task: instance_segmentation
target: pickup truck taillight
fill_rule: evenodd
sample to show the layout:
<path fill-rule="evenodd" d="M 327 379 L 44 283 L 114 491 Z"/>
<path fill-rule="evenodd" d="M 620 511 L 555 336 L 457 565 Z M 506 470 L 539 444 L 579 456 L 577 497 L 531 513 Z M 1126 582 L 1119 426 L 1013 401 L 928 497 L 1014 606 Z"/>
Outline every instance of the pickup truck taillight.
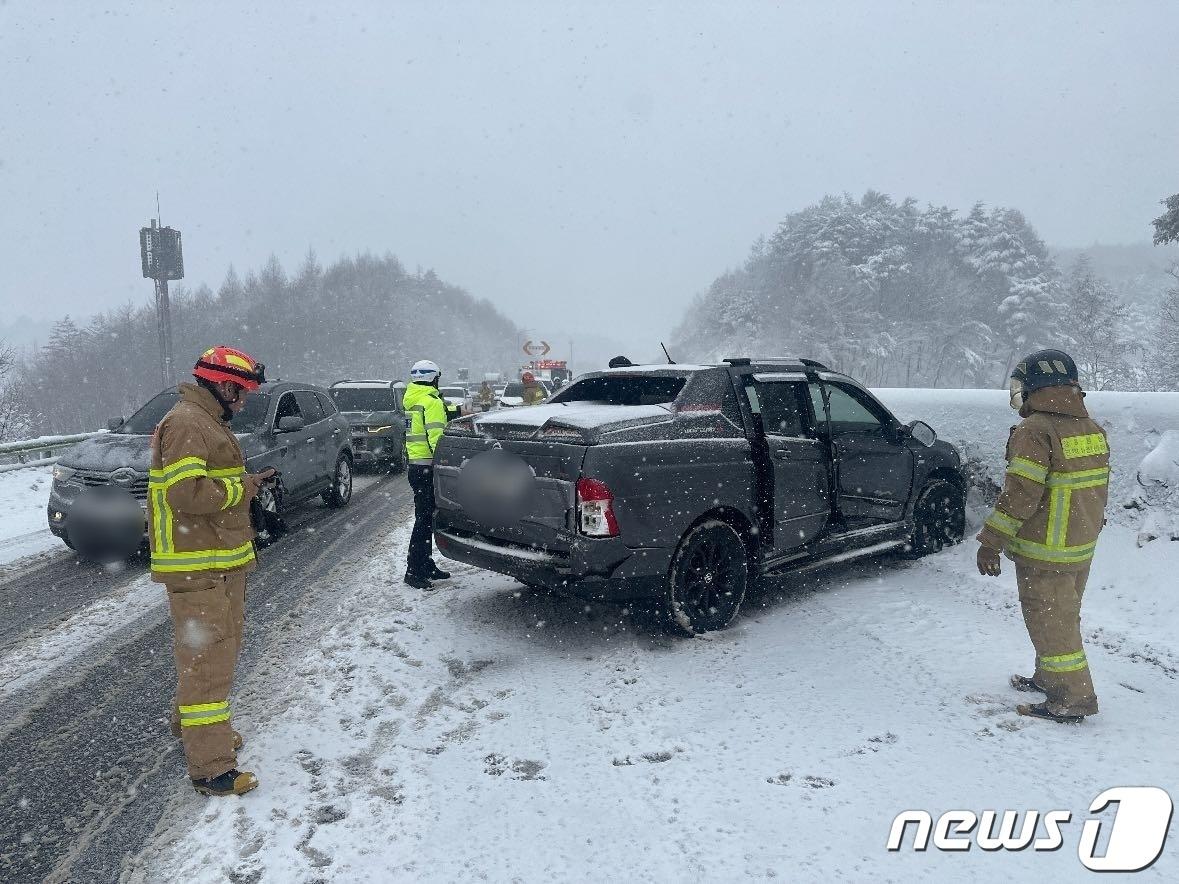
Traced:
<path fill-rule="evenodd" d="M 576 486 L 578 528 L 582 534 L 594 537 L 615 537 L 620 533 L 613 507 L 613 494 L 605 483 L 595 479 L 582 477 L 578 479 Z"/>

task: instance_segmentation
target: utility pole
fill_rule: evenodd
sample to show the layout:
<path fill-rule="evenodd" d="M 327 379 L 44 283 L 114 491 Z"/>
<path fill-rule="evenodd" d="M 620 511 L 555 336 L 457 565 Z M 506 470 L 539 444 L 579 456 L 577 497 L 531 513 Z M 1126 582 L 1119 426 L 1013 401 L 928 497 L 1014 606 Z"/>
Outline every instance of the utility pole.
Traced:
<path fill-rule="evenodd" d="M 173 349 L 168 281 L 172 279 L 182 279 L 184 274 L 180 231 L 167 227 L 159 227 L 159 219 L 152 219 L 150 227 L 141 228 L 140 232 L 142 269 L 144 278 L 153 279 L 158 328 L 161 375 L 164 388 L 169 387 L 175 383 Z"/>

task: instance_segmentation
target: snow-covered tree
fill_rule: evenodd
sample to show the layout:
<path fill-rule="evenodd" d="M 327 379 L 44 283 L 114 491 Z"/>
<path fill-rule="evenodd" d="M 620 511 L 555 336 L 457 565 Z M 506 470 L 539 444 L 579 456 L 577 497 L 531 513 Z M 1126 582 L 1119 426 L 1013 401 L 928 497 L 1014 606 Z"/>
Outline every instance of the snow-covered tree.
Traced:
<path fill-rule="evenodd" d="M 1177 283 L 1166 295 L 1160 307 L 1157 334 L 1152 360 L 1151 374 L 1159 390 L 1179 391 L 1179 267 L 1171 272 Z"/>
<path fill-rule="evenodd" d="M 1133 376 L 1128 357 L 1130 348 L 1125 333 L 1127 310 L 1114 294 L 1110 286 L 1096 275 L 1087 256 L 1081 255 L 1068 274 L 1066 295 L 1068 305 L 1063 330 L 1074 343 L 1068 348 L 1077 363 L 1083 387 L 1094 390 L 1125 389 L 1134 387 Z"/>
<path fill-rule="evenodd" d="M 915 200 L 897 201 L 871 190 L 860 199 L 830 196 L 785 218 L 771 238 L 758 242 L 742 270 L 724 273 L 705 294 L 695 300 L 674 335 L 677 350 L 698 359 L 747 352 L 813 355 L 859 374 L 866 382 L 883 384 L 992 385 L 1005 380 L 1010 364 L 1025 350 L 1060 342 L 1065 291 L 1059 272 L 1042 241 L 1018 211 L 976 205 L 964 219 L 945 206 L 919 207 Z"/>
<path fill-rule="evenodd" d="M 1179 243 L 1179 194 L 1174 194 L 1161 202 L 1167 211 L 1152 222 L 1155 229 L 1153 241 L 1157 246 L 1168 243 Z"/>
<path fill-rule="evenodd" d="M 240 276 L 231 268 L 216 294 L 204 285 L 194 289 L 178 286 L 172 296 L 174 350 L 181 379 L 202 349 L 219 343 L 240 346 L 267 364 L 267 375 L 327 385 L 346 376 L 402 378 L 412 362 L 425 356 L 439 362 L 451 378 L 458 368 L 503 371 L 518 365 L 519 330 L 489 302 L 477 300 L 429 270 L 412 276 L 392 254 L 380 258 L 367 254 L 345 257 L 324 268 L 311 251 L 291 278 L 275 258 L 259 271 Z M 109 417 L 128 414 L 160 389 L 157 324 L 153 305 L 126 306 L 97 317 L 83 329 L 67 317 L 56 325 L 46 346 L 32 355 L 21 372 L 20 387 L 28 402 L 38 403 L 44 414 L 33 416 L 35 433 L 82 431 L 104 426 Z"/>

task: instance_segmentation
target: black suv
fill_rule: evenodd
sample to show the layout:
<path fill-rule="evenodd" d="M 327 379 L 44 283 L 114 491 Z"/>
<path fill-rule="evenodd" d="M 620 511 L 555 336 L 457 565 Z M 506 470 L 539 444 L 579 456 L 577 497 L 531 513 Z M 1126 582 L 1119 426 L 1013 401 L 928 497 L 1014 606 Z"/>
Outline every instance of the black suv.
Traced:
<path fill-rule="evenodd" d="M 247 397 L 244 409 L 233 417 L 231 426 L 241 445 L 249 473 L 274 468 L 280 471 L 280 481 L 263 485 L 257 498 L 264 508 L 277 513 L 299 501 L 319 495 L 331 506 L 345 506 L 351 498 L 353 457 L 348 424 L 323 388 L 282 381 L 264 384 Z M 49 529 L 69 545 L 69 513 L 78 495 L 88 488 L 111 486 L 124 488 L 146 508 L 151 433 L 180 397 L 176 387 L 158 394 L 129 418 L 112 421 L 112 431 L 84 441 L 63 454 L 54 469 L 48 508 Z"/>
<path fill-rule="evenodd" d="M 804 569 L 903 548 L 919 556 L 962 540 L 966 487 L 957 452 L 922 421 L 903 426 L 864 386 L 812 360 L 735 358 L 718 365 L 638 366 L 582 375 L 543 405 L 466 417 L 448 425 L 435 457 L 436 542 L 445 556 L 516 577 L 523 583 L 601 599 L 656 598 L 672 627 L 689 634 L 724 627 L 735 616 L 751 579 L 779 570 Z"/>

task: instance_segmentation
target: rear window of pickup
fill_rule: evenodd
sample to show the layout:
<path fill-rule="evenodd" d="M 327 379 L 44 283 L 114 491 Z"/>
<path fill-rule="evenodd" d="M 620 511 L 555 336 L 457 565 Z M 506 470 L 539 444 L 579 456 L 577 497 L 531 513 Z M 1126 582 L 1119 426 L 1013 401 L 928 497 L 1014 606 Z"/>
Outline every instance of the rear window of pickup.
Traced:
<path fill-rule="evenodd" d="M 550 402 L 594 402 L 613 405 L 660 405 L 673 403 L 685 385 L 685 377 L 646 375 L 614 375 L 584 379 L 573 384 L 552 398 Z"/>

